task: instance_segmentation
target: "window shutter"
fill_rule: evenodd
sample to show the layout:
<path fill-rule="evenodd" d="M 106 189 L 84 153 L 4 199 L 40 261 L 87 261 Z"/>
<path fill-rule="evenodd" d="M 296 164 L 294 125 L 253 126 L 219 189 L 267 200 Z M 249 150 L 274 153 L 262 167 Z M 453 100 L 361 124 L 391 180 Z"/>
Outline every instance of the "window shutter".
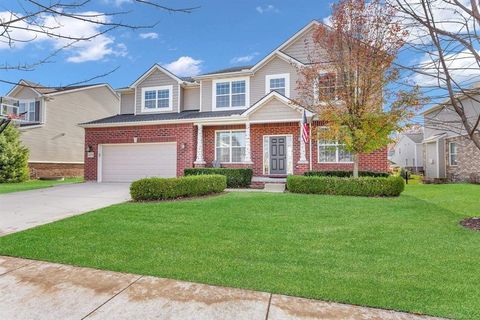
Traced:
<path fill-rule="evenodd" d="M 33 121 L 37 122 L 40 122 L 40 101 L 35 101 L 35 120 Z"/>

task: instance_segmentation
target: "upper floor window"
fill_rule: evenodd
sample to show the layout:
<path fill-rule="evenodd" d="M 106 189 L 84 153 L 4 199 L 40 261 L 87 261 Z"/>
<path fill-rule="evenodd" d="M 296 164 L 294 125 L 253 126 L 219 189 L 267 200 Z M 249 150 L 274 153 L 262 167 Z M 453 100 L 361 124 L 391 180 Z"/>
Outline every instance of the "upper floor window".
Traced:
<path fill-rule="evenodd" d="M 40 110 L 40 101 L 30 100 L 20 100 L 18 106 L 18 114 L 21 115 L 21 119 L 30 122 L 39 122 Z"/>
<path fill-rule="evenodd" d="M 336 74 L 332 72 L 327 73 L 321 73 L 318 77 L 317 82 L 316 80 L 314 91 L 315 89 L 315 96 L 317 99 L 328 100 L 332 100 L 336 99 Z"/>
<path fill-rule="evenodd" d="M 267 75 L 266 78 L 266 94 L 267 94 L 272 91 L 276 91 L 281 94 L 287 97 L 291 96 L 290 95 L 290 74 L 277 74 L 273 75 Z"/>
<path fill-rule="evenodd" d="M 249 82 L 247 78 L 223 80 L 213 80 L 213 88 L 214 92 L 213 97 L 213 103 L 214 109 L 239 108 L 245 108 L 248 104 L 248 90 Z"/>
<path fill-rule="evenodd" d="M 142 88 L 142 111 L 147 111 L 172 110 L 173 106 L 172 101 L 172 92 L 173 86 L 162 86 L 158 87 L 152 87 Z"/>
<path fill-rule="evenodd" d="M 457 147 L 457 143 L 453 142 L 450 142 L 449 145 L 449 165 L 453 166 L 458 165 L 457 154 L 458 156 Z"/>

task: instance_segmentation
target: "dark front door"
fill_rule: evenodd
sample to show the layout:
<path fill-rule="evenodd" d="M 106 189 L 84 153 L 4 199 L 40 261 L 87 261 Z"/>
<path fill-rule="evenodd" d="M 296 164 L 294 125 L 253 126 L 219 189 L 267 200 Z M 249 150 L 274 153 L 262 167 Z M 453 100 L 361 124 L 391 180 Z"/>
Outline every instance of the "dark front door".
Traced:
<path fill-rule="evenodd" d="M 286 174 L 287 172 L 286 164 L 287 160 L 286 151 L 286 137 L 282 136 L 277 137 L 270 137 L 270 174 Z"/>

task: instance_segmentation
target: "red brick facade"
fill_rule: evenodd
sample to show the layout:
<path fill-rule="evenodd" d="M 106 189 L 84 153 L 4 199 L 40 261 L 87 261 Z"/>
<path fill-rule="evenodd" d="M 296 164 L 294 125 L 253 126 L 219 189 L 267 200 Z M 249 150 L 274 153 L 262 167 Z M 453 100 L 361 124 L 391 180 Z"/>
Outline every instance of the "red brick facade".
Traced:
<path fill-rule="evenodd" d="M 133 143 L 136 136 L 137 143 L 158 142 L 177 142 L 177 175 L 183 175 L 183 170 L 193 166 L 196 158 L 196 127 L 191 124 L 165 125 L 154 125 L 108 128 L 86 128 L 85 147 L 91 146 L 95 158 L 85 158 L 85 180 L 97 180 L 97 158 L 98 144 Z M 300 154 L 300 130 L 298 121 L 288 123 L 251 124 L 251 156 L 253 164 L 225 164 L 224 167 L 253 167 L 255 177 L 263 175 L 263 135 L 291 135 L 293 139 L 293 158 L 294 174 L 301 174 L 310 168 L 310 164 L 299 164 Z M 244 129 L 245 125 L 203 126 L 203 134 L 204 158 L 207 167 L 211 166 L 215 158 L 215 130 L 224 130 Z M 387 149 L 383 148 L 370 154 L 360 154 L 360 170 L 384 172 L 388 170 Z M 312 170 L 352 170 L 354 165 L 350 163 L 342 164 L 323 164 L 318 162 L 316 142 L 312 141 Z M 309 145 L 306 145 L 306 157 L 309 161 Z M 185 148 L 180 148 L 183 143 Z"/>
<path fill-rule="evenodd" d="M 172 142 L 177 142 L 177 175 L 183 175 L 184 168 L 192 167 L 195 156 L 196 128 L 190 123 L 184 124 L 149 125 L 141 126 L 118 127 L 108 128 L 85 128 L 85 145 L 87 149 L 89 146 L 94 153 L 94 158 L 88 158 L 85 152 L 85 180 L 97 180 L 97 166 L 98 144 L 117 144 L 134 143 L 134 138 L 137 138 L 137 143 Z"/>

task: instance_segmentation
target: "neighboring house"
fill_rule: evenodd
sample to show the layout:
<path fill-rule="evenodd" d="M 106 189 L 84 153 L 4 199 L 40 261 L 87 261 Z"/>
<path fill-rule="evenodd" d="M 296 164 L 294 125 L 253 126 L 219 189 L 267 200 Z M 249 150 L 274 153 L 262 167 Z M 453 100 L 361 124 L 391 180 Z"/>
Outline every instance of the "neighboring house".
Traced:
<path fill-rule="evenodd" d="M 397 141 L 394 146 L 390 149 L 389 156 L 389 160 L 398 166 L 415 172 L 419 172 L 423 171 L 423 141 L 424 137 L 423 132 L 413 132 L 411 133 L 404 133 L 400 134 Z"/>
<path fill-rule="evenodd" d="M 453 182 L 460 181 L 480 181 L 480 151 L 467 136 L 460 118 L 451 105 L 446 102 L 435 106 L 423 112 L 425 130 L 424 149 L 424 159 L 425 177 L 428 179 L 446 179 Z M 467 97 L 460 97 L 466 111 L 467 117 L 472 123 L 477 120 L 480 114 L 480 104 Z"/>
<path fill-rule="evenodd" d="M 299 96 L 296 89 L 297 75 L 296 67 L 308 62 L 305 42 L 311 39 L 313 28 L 319 22 L 313 21 L 253 66 L 230 68 L 189 78 L 182 78 L 155 64 L 129 86 L 118 90 L 121 98 L 119 115 L 88 122 L 82 125 L 86 131 L 85 176 L 86 180 L 109 181 L 129 181 L 148 176 L 172 177 L 182 175 L 185 168 L 220 165 L 229 168 L 252 168 L 256 181 L 265 181 L 267 177 L 284 177 L 289 174 L 301 174 L 308 170 L 352 170 L 351 155 L 337 141 L 314 141 L 303 143 L 301 137 L 301 123 L 304 111 L 314 130 L 323 123 L 316 115 L 293 102 Z M 373 153 L 360 155 L 360 170 L 388 171 L 387 150 L 383 148 Z"/>
<path fill-rule="evenodd" d="M 55 88 L 48 88 L 38 84 L 23 80 L 13 88 L 6 96 L 1 99 L 1 114 L 19 114 L 26 113 L 16 121 L 21 132 L 21 139 L 23 143 L 30 150 L 29 163 L 32 175 L 37 177 L 60 176 L 83 176 L 84 158 L 84 129 L 78 126 L 79 123 L 89 121 L 103 117 L 110 116 L 119 112 L 119 95 L 107 84 L 100 84 Z"/>

